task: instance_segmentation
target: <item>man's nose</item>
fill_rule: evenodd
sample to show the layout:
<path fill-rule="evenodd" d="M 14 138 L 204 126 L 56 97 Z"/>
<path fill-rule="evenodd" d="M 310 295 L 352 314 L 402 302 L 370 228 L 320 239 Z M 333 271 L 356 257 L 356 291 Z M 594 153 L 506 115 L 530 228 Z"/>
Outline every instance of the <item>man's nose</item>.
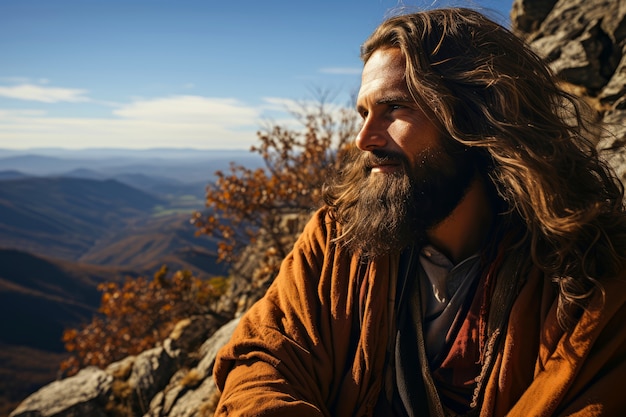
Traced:
<path fill-rule="evenodd" d="M 384 130 L 377 125 L 374 120 L 368 120 L 366 119 L 357 135 L 355 143 L 358 148 L 363 151 L 371 151 L 378 148 L 384 147 L 386 144 L 386 138 Z"/>

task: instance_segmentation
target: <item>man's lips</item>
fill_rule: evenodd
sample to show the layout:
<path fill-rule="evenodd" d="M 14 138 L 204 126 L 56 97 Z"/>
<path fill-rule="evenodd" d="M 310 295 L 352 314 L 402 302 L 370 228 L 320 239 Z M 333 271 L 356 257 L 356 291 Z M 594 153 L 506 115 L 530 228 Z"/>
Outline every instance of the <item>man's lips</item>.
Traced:
<path fill-rule="evenodd" d="M 398 159 L 386 157 L 384 158 L 369 157 L 366 165 L 370 172 L 391 172 L 396 170 L 400 168 L 402 164 Z"/>
<path fill-rule="evenodd" d="M 400 168 L 400 164 L 398 163 L 388 162 L 384 162 L 386 163 L 378 164 L 370 166 L 370 172 L 373 173 L 379 172 L 382 173 L 393 172 Z"/>

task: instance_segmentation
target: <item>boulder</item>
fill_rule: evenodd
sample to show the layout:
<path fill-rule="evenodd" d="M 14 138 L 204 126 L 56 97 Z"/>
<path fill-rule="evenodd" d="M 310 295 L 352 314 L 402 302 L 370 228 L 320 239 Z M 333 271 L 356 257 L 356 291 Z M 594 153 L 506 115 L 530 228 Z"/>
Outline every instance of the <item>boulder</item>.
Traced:
<path fill-rule="evenodd" d="M 58 381 L 53 382 L 33 394 L 26 399 L 11 413 L 9 417 L 80 417 L 84 416 L 99 417 L 106 417 L 105 409 L 112 386 L 114 378 L 105 371 L 95 367 L 88 367 L 83 369 L 74 376 Z"/>

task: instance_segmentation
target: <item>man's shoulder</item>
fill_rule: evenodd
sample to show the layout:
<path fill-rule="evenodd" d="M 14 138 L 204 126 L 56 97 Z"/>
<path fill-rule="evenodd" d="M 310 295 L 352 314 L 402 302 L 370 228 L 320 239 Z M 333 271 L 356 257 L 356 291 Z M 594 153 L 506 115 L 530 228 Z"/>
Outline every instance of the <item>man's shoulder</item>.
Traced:
<path fill-rule="evenodd" d="M 353 257 L 349 250 L 344 247 L 341 242 L 337 239 L 341 232 L 341 226 L 334 217 L 329 207 L 323 206 L 315 211 L 308 220 L 294 247 L 296 251 L 307 253 L 311 256 L 327 256 L 331 252 L 338 256 L 340 253 L 342 258 L 351 258 Z"/>
<path fill-rule="evenodd" d="M 335 236 L 339 226 L 332 214 L 331 208 L 327 206 L 323 206 L 315 211 L 305 226 L 303 233 L 306 234 L 320 234 L 326 236 Z"/>

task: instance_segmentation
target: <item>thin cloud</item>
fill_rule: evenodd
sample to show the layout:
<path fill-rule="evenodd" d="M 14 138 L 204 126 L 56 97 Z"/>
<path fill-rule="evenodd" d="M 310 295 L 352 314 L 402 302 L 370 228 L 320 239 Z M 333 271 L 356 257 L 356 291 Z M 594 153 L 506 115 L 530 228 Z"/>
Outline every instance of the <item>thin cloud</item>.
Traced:
<path fill-rule="evenodd" d="M 212 149 L 248 149 L 256 140 L 255 129 L 239 130 L 216 124 L 191 124 L 136 120 L 94 118 L 28 117 L 24 114 L 0 121 L 0 148 L 15 148 L 22 149 L 44 147 L 62 147 L 70 149 L 101 148 L 122 148 L 145 149 L 158 147 Z"/>
<path fill-rule="evenodd" d="M 281 111 L 285 113 L 298 112 L 317 109 L 320 105 L 320 101 L 314 98 L 305 100 L 295 100 L 287 98 L 273 97 L 264 97 L 263 100 L 266 104 L 264 109 L 268 110 Z M 343 106 L 333 101 L 325 101 L 324 106 L 327 111 L 337 111 L 345 106 Z"/>
<path fill-rule="evenodd" d="M 4 83 L 19 84 L 27 84 L 31 82 L 29 78 L 25 77 L 19 77 L 3 76 L 5 77 L 0 77 L 0 82 Z"/>
<path fill-rule="evenodd" d="M 362 68 L 342 67 L 330 67 L 328 68 L 322 68 L 318 71 L 325 74 L 342 75 L 360 75 L 362 71 Z"/>
<path fill-rule="evenodd" d="M 39 117 L 41 116 L 45 116 L 46 112 L 42 110 L 22 109 L 0 109 L 0 123 L 4 120 L 10 120 L 23 117 L 31 117 L 35 116 Z"/>
<path fill-rule="evenodd" d="M 238 126 L 258 123 L 259 111 L 253 107 L 247 106 L 234 99 L 226 99 L 187 95 L 145 100 L 137 100 L 113 111 L 114 115 L 127 119 L 172 123 L 201 124 L 213 124 L 225 126 Z"/>
<path fill-rule="evenodd" d="M 272 126 L 276 124 L 297 130 L 303 128 L 303 119 L 297 117 L 300 115 L 313 114 L 319 111 L 320 101 L 316 99 L 300 100 L 295 100 L 287 98 L 275 97 L 264 97 L 262 101 L 266 104 L 263 107 L 266 118 L 265 125 Z M 341 112 L 347 110 L 354 111 L 351 107 L 347 107 L 335 101 L 325 101 L 323 104 L 325 112 L 329 114 L 335 114 L 338 118 L 342 117 Z"/>
<path fill-rule="evenodd" d="M 268 110 L 280 111 L 284 112 L 301 106 L 300 102 L 296 100 L 286 98 L 274 97 L 264 97 L 263 100 L 265 104 L 266 102 L 265 109 Z"/>
<path fill-rule="evenodd" d="M 263 129 L 272 115 L 273 123 L 296 128 L 302 128 L 290 113 L 288 109 L 301 109 L 317 104 L 314 100 L 308 101 L 294 100 L 277 97 L 268 97 L 256 106 L 231 98 L 221 98 L 190 95 L 150 98 L 134 98 L 127 102 L 108 104 L 115 107 L 106 109 L 101 117 L 60 117 L 38 108 L 22 109 L 0 109 L 0 148 L 14 148 L 61 147 L 72 149 L 85 148 L 110 147 L 143 149 L 159 147 L 210 149 L 248 149 L 258 141 L 256 132 Z M 103 105 L 96 99 L 90 99 L 90 105 Z M 335 104 L 327 103 L 334 108 Z"/>
<path fill-rule="evenodd" d="M 104 117 L 52 117 L 38 110 L 23 110 L 17 111 L 0 109 L 0 148 L 20 148 L 53 147 L 77 148 L 112 147 L 143 149 L 158 147 L 183 147 L 203 149 L 249 149 L 257 140 L 256 132 L 261 124 L 261 108 L 246 105 L 234 99 L 215 98 L 196 96 L 177 96 L 145 100 L 136 99 L 129 103 L 124 103 Z"/>
<path fill-rule="evenodd" d="M 4 97 L 14 99 L 47 103 L 70 102 L 87 102 L 91 100 L 85 96 L 87 90 L 52 87 L 48 87 L 37 85 L 24 83 L 19 85 L 11 86 L 0 86 L 0 97 Z"/>

